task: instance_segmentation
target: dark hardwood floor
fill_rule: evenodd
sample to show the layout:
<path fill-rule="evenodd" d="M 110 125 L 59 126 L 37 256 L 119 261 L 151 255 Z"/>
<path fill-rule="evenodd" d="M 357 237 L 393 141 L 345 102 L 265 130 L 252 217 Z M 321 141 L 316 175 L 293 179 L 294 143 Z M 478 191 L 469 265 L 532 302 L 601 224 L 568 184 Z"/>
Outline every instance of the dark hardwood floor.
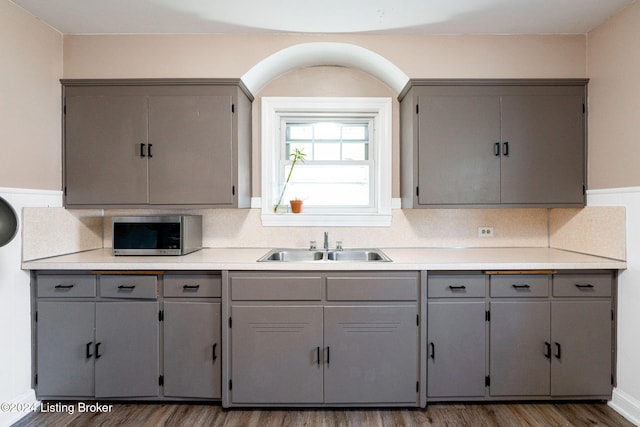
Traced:
<path fill-rule="evenodd" d="M 62 402 L 67 407 L 57 407 L 62 411 L 56 412 L 55 402 L 44 402 L 50 412 L 34 412 L 16 423 L 12 427 L 57 426 L 63 427 L 72 426 L 212 426 L 243 427 L 312 426 L 386 426 L 532 426 L 634 426 L 604 403 L 542 403 L 456 404 L 430 404 L 426 410 L 416 409 L 347 409 L 299 409 L 247 410 L 239 409 L 223 410 L 219 405 L 177 404 L 134 404 L 112 403 L 111 410 L 105 413 L 91 412 L 78 413 L 78 403 Z"/>

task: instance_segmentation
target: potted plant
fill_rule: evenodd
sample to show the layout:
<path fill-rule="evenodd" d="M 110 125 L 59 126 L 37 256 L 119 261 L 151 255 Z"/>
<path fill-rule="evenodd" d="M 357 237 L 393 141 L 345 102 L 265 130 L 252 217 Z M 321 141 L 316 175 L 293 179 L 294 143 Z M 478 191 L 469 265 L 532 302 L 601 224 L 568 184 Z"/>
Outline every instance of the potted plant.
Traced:
<path fill-rule="evenodd" d="M 294 213 L 300 213 L 302 209 L 303 200 L 296 197 L 296 198 L 290 200 L 291 212 Z"/>
<path fill-rule="evenodd" d="M 294 152 L 290 154 L 292 161 L 290 169 L 286 179 L 283 186 L 280 196 L 277 203 L 274 207 L 274 212 L 276 212 L 282 201 L 282 199 L 286 190 L 287 185 L 292 175 L 294 168 L 298 161 L 302 161 L 303 162 L 306 157 L 306 153 L 303 152 L 303 149 L 296 148 Z M 300 205 L 301 207 L 302 200 L 300 200 Z M 292 209 L 293 212 L 293 206 Z"/>

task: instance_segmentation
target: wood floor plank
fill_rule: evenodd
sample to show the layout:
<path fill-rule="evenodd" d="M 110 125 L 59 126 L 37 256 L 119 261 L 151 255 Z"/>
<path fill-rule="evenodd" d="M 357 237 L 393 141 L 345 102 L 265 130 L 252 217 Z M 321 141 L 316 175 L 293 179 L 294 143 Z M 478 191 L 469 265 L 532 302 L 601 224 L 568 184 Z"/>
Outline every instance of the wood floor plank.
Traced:
<path fill-rule="evenodd" d="M 430 404 L 427 409 L 297 409 L 222 409 L 218 404 L 189 404 L 155 403 L 147 404 L 113 403 L 111 413 L 78 412 L 76 403 L 63 402 L 68 405 L 74 405 L 75 413 L 61 412 L 38 412 L 30 414 L 13 425 L 13 427 L 88 427 L 109 427 L 113 426 L 150 427 L 166 426 L 171 427 L 189 426 L 250 427 L 410 427 L 418 426 L 457 427 L 473 426 L 486 427 L 545 427 L 550 426 L 591 427 L 597 426 L 616 427 L 634 427 L 631 423 L 604 403 L 506 403 L 484 404 Z M 56 402 L 46 402 L 50 406 Z"/>

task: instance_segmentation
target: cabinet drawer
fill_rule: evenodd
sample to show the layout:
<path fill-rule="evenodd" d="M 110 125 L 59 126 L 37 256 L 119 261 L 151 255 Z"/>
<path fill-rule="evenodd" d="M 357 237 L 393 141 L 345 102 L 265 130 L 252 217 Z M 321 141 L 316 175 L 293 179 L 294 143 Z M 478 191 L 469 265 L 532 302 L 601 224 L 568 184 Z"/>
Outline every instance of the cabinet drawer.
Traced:
<path fill-rule="evenodd" d="M 486 293 L 486 275 L 479 275 L 447 274 L 445 275 L 429 275 L 428 278 L 427 292 L 428 298 L 472 298 L 470 297 L 484 298 Z"/>
<path fill-rule="evenodd" d="M 416 278 L 410 277 L 329 277 L 327 280 L 327 300 L 338 301 L 365 300 L 385 300 L 408 301 L 416 301 L 418 296 L 418 283 Z"/>
<path fill-rule="evenodd" d="M 322 278 L 318 276 L 268 276 L 264 277 L 231 277 L 231 299 L 236 300 L 311 300 L 315 301 L 321 300 L 322 294 Z"/>
<path fill-rule="evenodd" d="M 547 275 L 491 275 L 490 291 L 491 297 L 510 297 L 514 298 L 531 297 L 549 297 L 549 289 L 550 277 Z"/>
<path fill-rule="evenodd" d="M 612 278 L 610 274 L 559 274 L 553 276 L 553 296 L 560 297 L 610 297 L 612 292 Z"/>
<path fill-rule="evenodd" d="M 218 275 L 194 274 L 173 274 L 164 276 L 164 297 L 221 297 L 221 277 Z"/>
<path fill-rule="evenodd" d="M 157 299 L 157 276 L 127 275 L 104 275 L 100 277 L 100 296 L 108 298 L 153 299 Z"/>
<path fill-rule="evenodd" d="M 96 277 L 92 275 L 37 275 L 37 297 L 96 297 Z"/>

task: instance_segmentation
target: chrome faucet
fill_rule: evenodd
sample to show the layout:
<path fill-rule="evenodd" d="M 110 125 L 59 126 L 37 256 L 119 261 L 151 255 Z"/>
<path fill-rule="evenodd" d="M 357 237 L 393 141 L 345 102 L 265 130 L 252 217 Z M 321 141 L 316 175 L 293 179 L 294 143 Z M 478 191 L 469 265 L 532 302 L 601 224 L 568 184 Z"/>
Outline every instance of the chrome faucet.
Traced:
<path fill-rule="evenodd" d="M 328 238 L 328 232 L 324 232 L 324 250 L 327 251 L 328 251 L 329 247 Z"/>

